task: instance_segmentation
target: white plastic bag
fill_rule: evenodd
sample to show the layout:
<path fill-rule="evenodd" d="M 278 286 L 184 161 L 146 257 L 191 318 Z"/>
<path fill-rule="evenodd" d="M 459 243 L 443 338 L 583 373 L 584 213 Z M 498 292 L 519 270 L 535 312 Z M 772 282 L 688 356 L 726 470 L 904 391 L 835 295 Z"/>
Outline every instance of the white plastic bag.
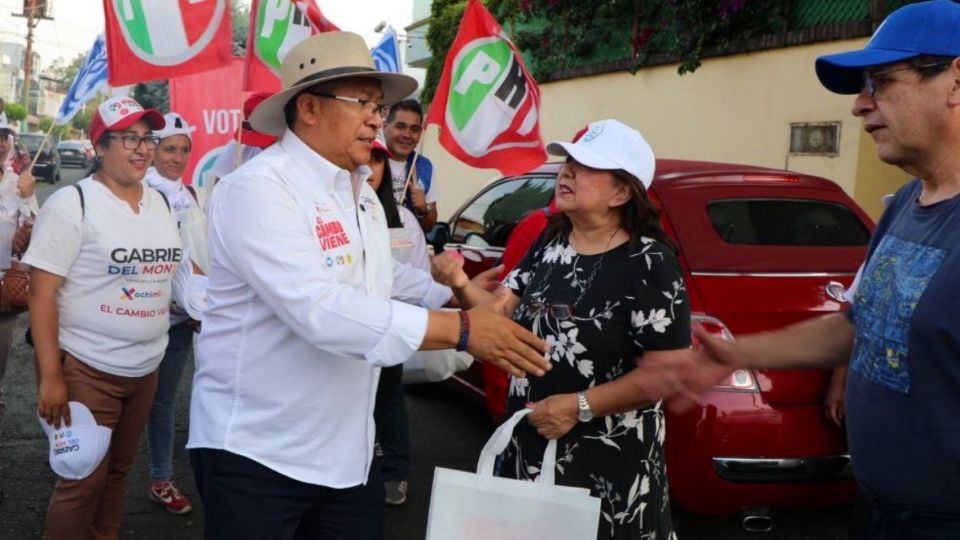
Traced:
<path fill-rule="evenodd" d="M 465 352 L 459 352 L 452 349 L 416 352 L 411 358 L 404 362 L 402 384 L 412 384 L 443 381 L 455 373 L 466 369 L 471 366 L 474 360 L 472 356 Z"/>
<path fill-rule="evenodd" d="M 588 489 L 554 485 L 557 441 L 550 441 L 544 454 L 541 476 L 534 482 L 493 477 L 494 459 L 507 447 L 516 424 L 531 410 L 525 409 L 518 412 L 498 428 L 481 452 L 476 474 L 437 467 L 435 472 L 430 505 L 426 540 L 588 540 L 596 537 L 599 523 L 601 500 L 590 495 Z"/>

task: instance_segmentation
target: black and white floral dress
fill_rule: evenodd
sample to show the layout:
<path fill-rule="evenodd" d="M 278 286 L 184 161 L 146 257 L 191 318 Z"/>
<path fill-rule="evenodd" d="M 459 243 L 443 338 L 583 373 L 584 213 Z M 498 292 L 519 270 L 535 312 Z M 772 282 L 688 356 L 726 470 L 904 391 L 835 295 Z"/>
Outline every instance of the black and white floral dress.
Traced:
<path fill-rule="evenodd" d="M 680 268 L 670 247 L 646 237 L 618 246 L 601 255 L 581 255 L 574 251 L 563 234 L 549 240 L 542 236 L 503 283 L 522 299 L 513 319 L 548 342 L 553 369 L 543 377 L 510 378 L 507 408 L 508 415 L 550 395 L 579 392 L 618 378 L 634 368 L 636 359 L 646 350 L 684 349 L 690 345 L 690 310 Z M 663 445 L 665 435 L 664 416 L 660 402 L 640 410 L 596 418 L 588 423 L 579 423 L 558 442 L 556 480 L 558 484 L 589 488 L 602 502 L 598 539 L 672 540 L 676 538 L 671 521 Z M 500 476 L 531 480 L 538 476 L 547 441 L 527 422 L 521 422 L 501 461 Z M 574 305 L 580 295 L 571 319 L 557 320 L 563 313 L 543 307 L 542 303 Z"/>

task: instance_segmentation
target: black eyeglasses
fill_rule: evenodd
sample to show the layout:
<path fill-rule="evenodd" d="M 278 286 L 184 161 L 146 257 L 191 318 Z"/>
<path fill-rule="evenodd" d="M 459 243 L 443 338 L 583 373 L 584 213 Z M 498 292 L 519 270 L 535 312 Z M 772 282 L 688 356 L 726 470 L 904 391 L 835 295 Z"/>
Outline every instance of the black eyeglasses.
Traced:
<path fill-rule="evenodd" d="M 143 143 L 148 150 L 156 150 L 161 138 L 155 135 L 140 136 L 133 134 L 125 134 L 123 135 L 108 135 L 107 138 L 112 139 L 117 139 L 121 140 L 124 148 L 128 150 L 137 150 Z"/>
<path fill-rule="evenodd" d="M 539 317 L 549 315 L 560 321 L 571 319 L 575 316 L 574 307 L 565 303 L 551 303 L 536 301 L 528 304 L 527 311 L 534 317 Z"/>
<path fill-rule="evenodd" d="M 359 104 L 365 114 L 378 114 L 384 117 L 389 111 L 389 106 L 381 104 L 379 101 L 338 95 L 307 90 L 306 92 L 315 96 L 346 102 Z"/>
<path fill-rule="evenodd" d="M 943 67 L 950 65 L 953 61 L 938 61 L 938 62 L 881 70 L 871 72 L 866 70 L 863 71 L 863 87 L 867 92 L 868 96 L 872 98 L 875 97 L 877 90 L 883 87 L 886 83 L 891 82 L 889 75 L 896 72 L 910 70 L 917 71 L 928 68 Z"/>

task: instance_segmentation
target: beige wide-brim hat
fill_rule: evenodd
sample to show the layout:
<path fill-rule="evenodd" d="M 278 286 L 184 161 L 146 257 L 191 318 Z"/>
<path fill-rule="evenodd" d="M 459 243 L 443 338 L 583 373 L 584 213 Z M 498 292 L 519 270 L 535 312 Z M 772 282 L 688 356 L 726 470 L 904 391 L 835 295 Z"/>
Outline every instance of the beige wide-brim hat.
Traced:
<path fill-rule="evenodd" d="M 283 107 L 302 90 L 324 82 L 357 77 L 371 78 L 379 81 L 384 95 L 382 103 L 389 105 L 397 102 L 414 92 L 418 85 L 415 79 L 407 75 L 376 70 L 372 57 L 362 37 L 352 32 L 324 32 L 304 40 L 292 48 L 284 58 L 281 71 L 282 90 L 257 106 L 250 118 L 251 125 L 258 132 L 279 136 L 287 129 Z"/>

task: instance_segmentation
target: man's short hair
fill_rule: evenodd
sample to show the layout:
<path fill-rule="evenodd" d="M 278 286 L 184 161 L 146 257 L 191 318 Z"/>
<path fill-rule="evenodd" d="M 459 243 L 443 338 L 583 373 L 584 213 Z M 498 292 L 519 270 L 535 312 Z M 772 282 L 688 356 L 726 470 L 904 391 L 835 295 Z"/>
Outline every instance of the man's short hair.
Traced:
<path fill-rule="evenodd" d="M 387 119 L 387 123 L 393 122 L 396 111 L 404 110 L 418 114 L 421 124 L 423 120 L 423 110 L 420 102 L 412 98 L 408 98 L 397 103 L 391 106 L 389 112 Z"/>
<path fill-rule="evenodd" d="M 921 80 L 925 80 L 936 76 L 945 71 L 956 58 L 949 56 L 923 55 L 912 59 L 908 62 L 920 76 Z"/>

